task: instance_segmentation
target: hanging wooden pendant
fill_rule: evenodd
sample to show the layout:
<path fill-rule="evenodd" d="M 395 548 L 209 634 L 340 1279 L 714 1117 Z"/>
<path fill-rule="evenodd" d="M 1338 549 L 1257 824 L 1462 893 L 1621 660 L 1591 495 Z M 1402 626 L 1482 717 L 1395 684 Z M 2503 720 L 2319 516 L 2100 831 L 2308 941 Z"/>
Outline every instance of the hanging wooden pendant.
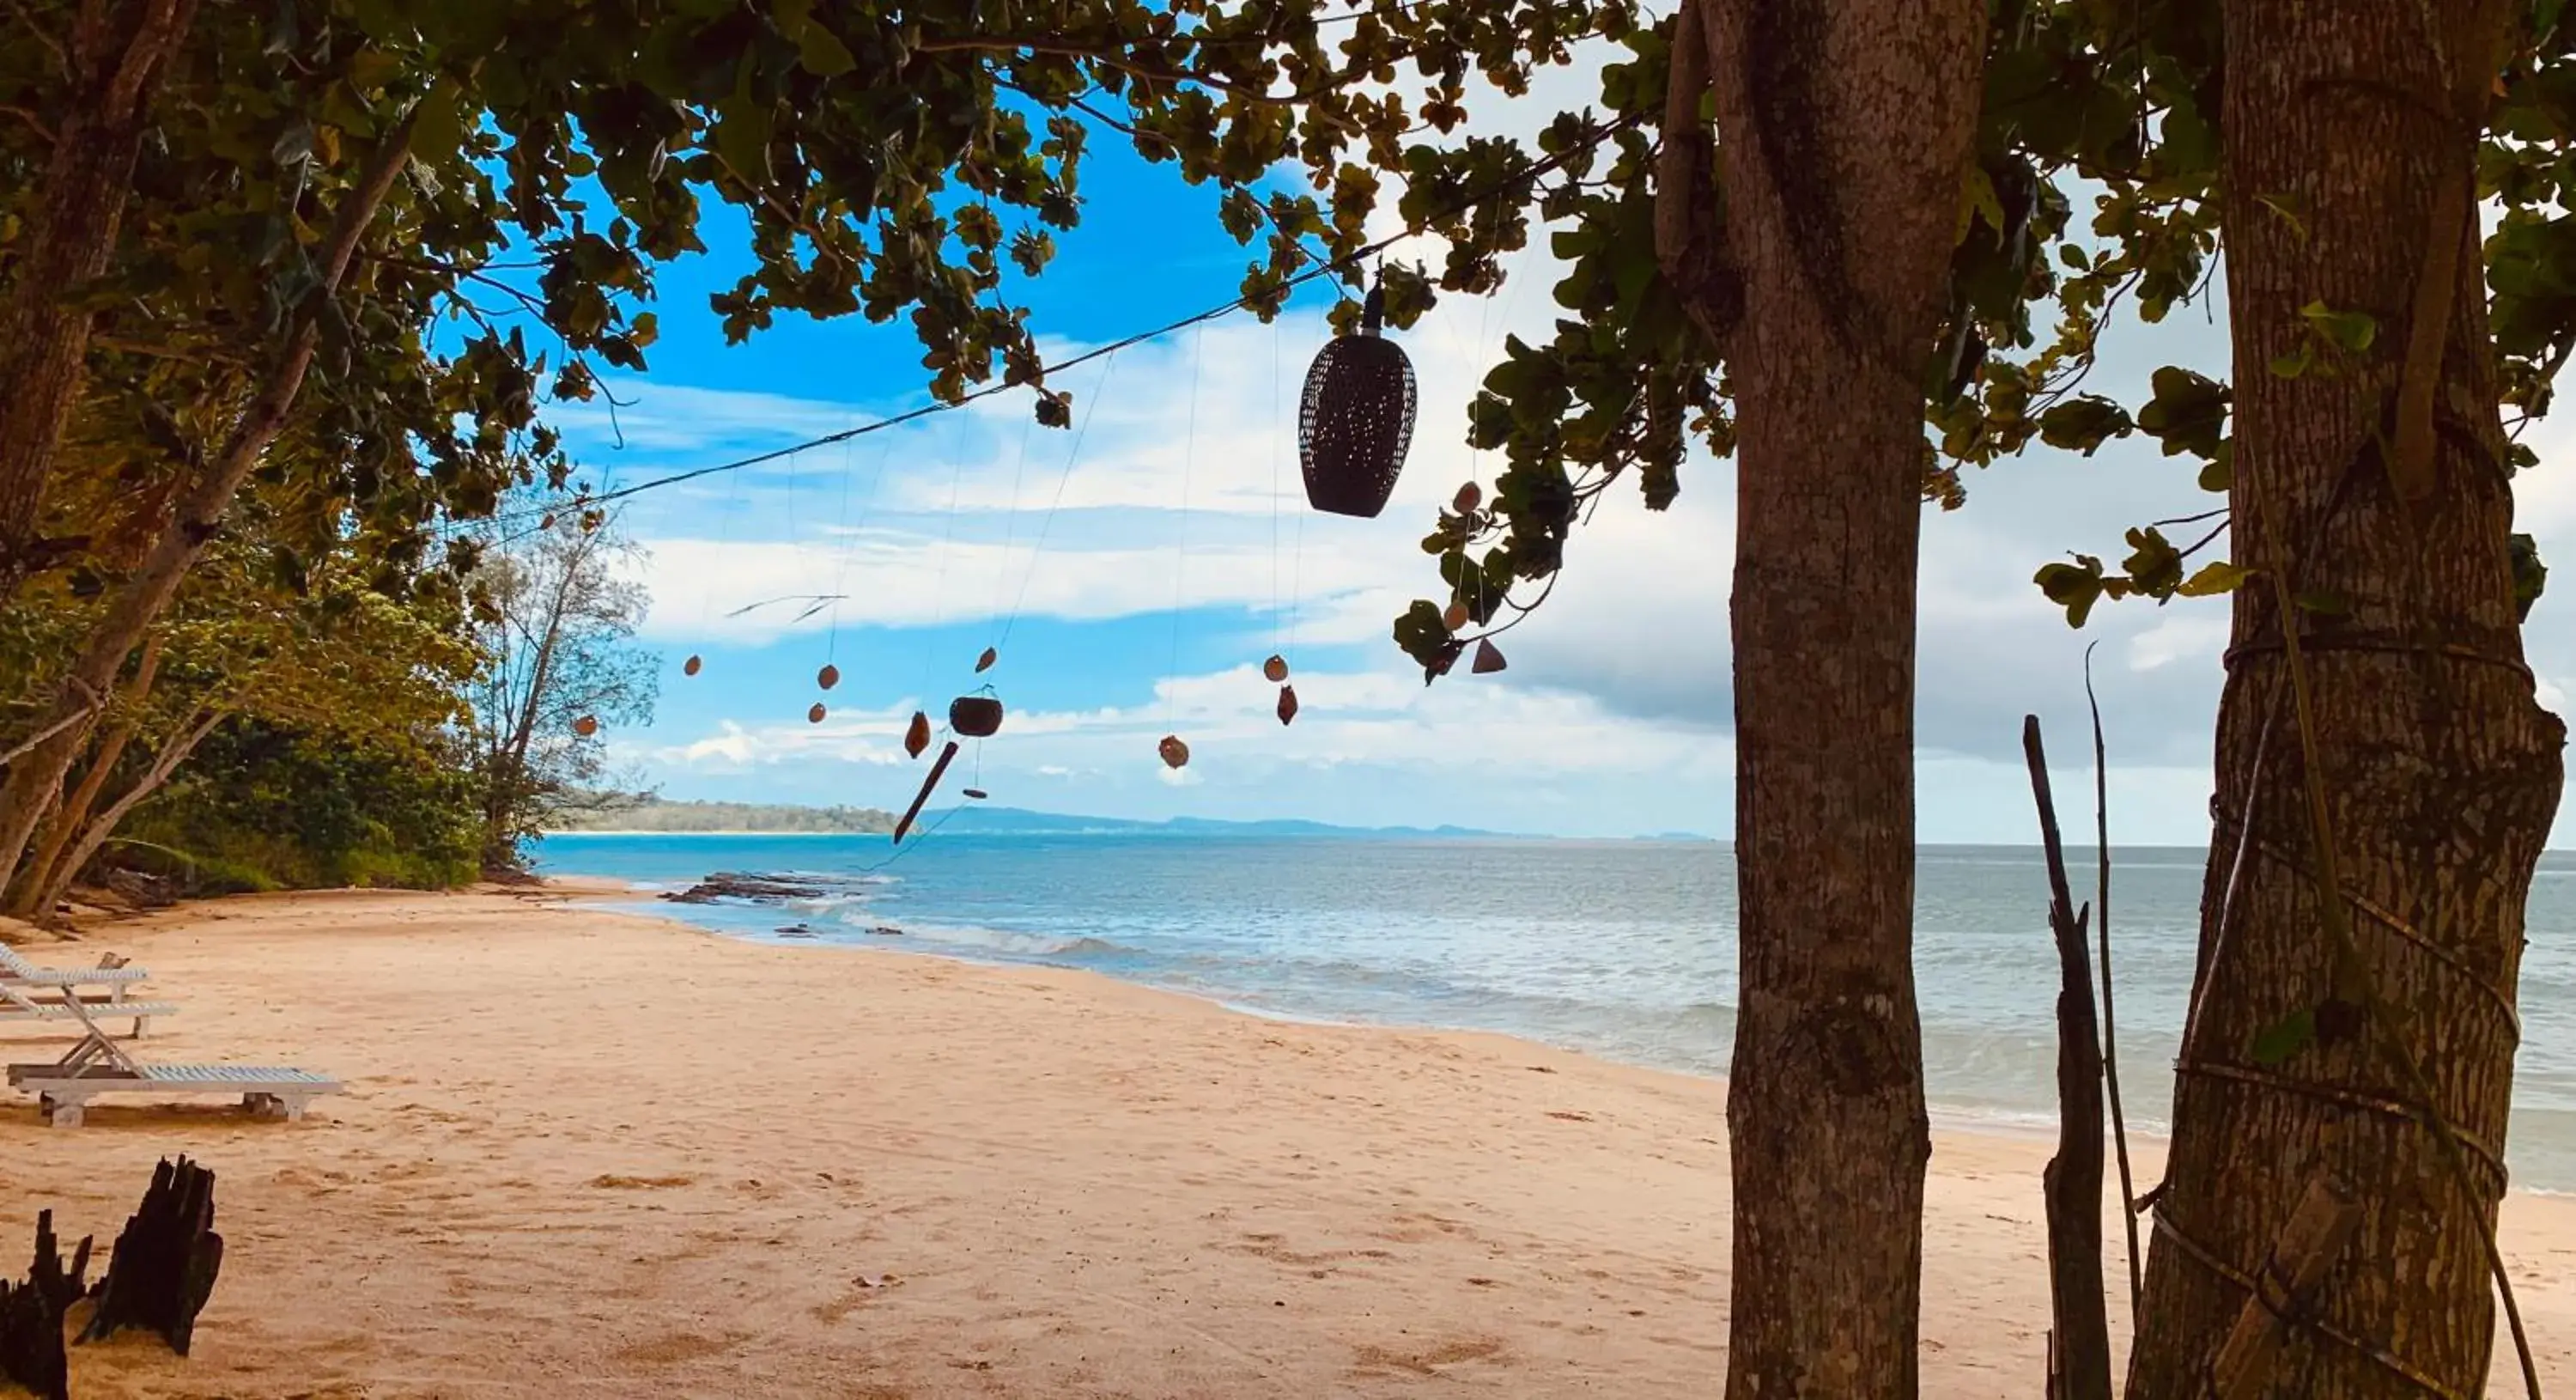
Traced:
<path fill-rule="evenodd" d="M 1290 674 L 1288 665 L 1282 656 L 1274 654 L 1263 663 L 1262 671 L 1264 678 L 1273 683 L 1284 683 Z"/>
<path fill-rule="evenodd" d="M 1181 769 L 1188 763 L 1190 756 L 1189 746 L 1176 735 L 1167 735 L 1158 742 L 1158 752 L 1163 762 L 1172 769 Z"/>
<path fill-rule="evenodd" d="M 987 647 L 981 653 L 974 667 L 975 672 L 979 674 L 989 669 L 998 661 L 998 651 L 992 647 Z"/>
<path fill-rule="evenodd" d="M 825 719 L 827 712 L 825 705 L 819 701 L 810 706 L 807 716 L 809 723 L 819 724 Z"/>
<path fill-rule="evenodd" d="M 1476 510 L 1482 499 L 1481 488 L 1474 481 L 1469 481 L 1460 487 L 1453 498 L 1452 506 L 1455 513 L 1464 516 Z"/>
<path fill-rule="evenodd" d="M 962 789 L 962 796 L 971 800 L 984 800 L 990 795 L 986 790 L 971 787 Z"/>
<path fill-rule="evenodd" d="M 950 727 L 958 734 L 978 738 L 989 737 L 998 731 L 1003 719 L 1003 706 L 997 697 L 977 695 L 959 697 L 953 701 L 949 714 Z"/>
<path fill-rule="evenodd" d="M 1382 280 L 1368 293 L 1358 334 L 1332 338 L 1317 355 L 1305 382 L 1298 423 L 1301 466 L 1311 505 L 1320 511 L 1365 518 L 1377 517 L 1390 497 L 1407 454 L 1416 411 L 1417 391 L 1412 367 L 1401 348 L 1383 336 L 1384 294 Z"/>
<path fill-rule="evenodd" d="M 818 671 L 817 682 L 820 689 L 828 691 L 836 686 L 841 675 L 836 666 L 827 663 Z"/>
<path fill-rule="evenodd" d="M 1501 651 L 1489 640 L 1480 639 L 1471 668 L 1472 674 L 1488 674 L 1506 670 L 1507 663 Z"/>
<path fill-rule="evenodd" d="M 1444 612 L 1442 618 L 1443 624 L 1453 633 L 1467 625 L 1470 620 L 1469 612 L 1463 602 L 1453 601 Z"/>
<path fill-rule="evenodd" d="M 907 728 L 904 743 L 908 756 L 918 759 L 928 747 L 931 739 L 931 727 L 926 713 L 916 711 Z"/>
<path fill-rule="evenodd" d="M 938 783 L 960 750 L 960 745 L 953 740 L 946 743 L 916 796 L 899 821 L 893 833 L 893 842 L 899 844 L 910 829 Z"/>
<path fill-rule="evenodd" d="M 576 734 L 584 738 L 594 736 L 600 727 L 597 719 L 590 715 L 584 715 L 576 719 L 572 727 Z"/>
<path fill-rule="evenodd" d="M 683 666 L 684 675 L 693 677 L 699 674 L 702 668 L 702 660 L 700 656 L 693 654 L 686 659 Z"/>
<path fill-rule="evenodd" d="M 1276 710 L 1279 721 L 1285 726 L 1292 722 L 1299 710 L 1299 705 L 1293 687 L 1282 684 Z"/>

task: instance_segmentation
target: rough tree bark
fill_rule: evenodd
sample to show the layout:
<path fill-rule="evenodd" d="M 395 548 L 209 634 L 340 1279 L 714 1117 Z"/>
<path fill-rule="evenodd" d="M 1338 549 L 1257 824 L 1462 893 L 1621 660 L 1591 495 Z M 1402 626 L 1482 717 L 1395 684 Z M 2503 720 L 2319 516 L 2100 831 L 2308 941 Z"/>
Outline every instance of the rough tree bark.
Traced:
<path fill-rule="evenodd" d="M 121 699 L 126 711 L 100 741 L 85 773 L 47 820 L 32 853 L 0 913 L 26 920 L 54 907 L 47 894 L 54 884 L 53 874 L 63 854 L 87 820 L 116 765 L 139 728 L 141 706 L 148 697 L 156 676 L 161 649 L 158 636 L 146 643 L 133 678 Z"/>
<path fill-rule="evenodd" d="M 0 597 L 9 592 L 27 567 L 55 451 L 81 386 L 94 312 L 75 295 L 107 269 L 162 76 L 191 23 L 197 0 L 83 0 L 62 43 L 70 98 L 65 102 L 41 187 L 45 194 L 30 220 L 7 294 L 0 301 Z"/>
<path fill-rule="evenodd" d="M 243 411 L 225 441 L 180 497 L 170 524 L 119 590 L 74 665 L 49 721 L 104 694 L 212 538 L 236 492 L 283 427 L 321 340 L 318 310 L 309 306 L 296 320 L 258 392 Z M 32 832 L 86 737 L 86 726 L 73 725 L 11 764 L 5 784 L 0 784 L 0 873 L 15 870 Z M 409 114 L 388 133 L 357 182 L 342 198 L 318 268 L 317 298 L 336 294 L 355 256 L 357 247 L 406 163 L 413 117 Z"/>
<path fill-rule="evenodd" d="M 1962 185 L 1979 107 L 1986 6 L 1972 0 L 1701 0 L 1680 33 L 1703 30 L 1719 138 L 1713 161 L 1723 206 L 1659 208 L 1659 254 L 1698 322 L 1719 338 L 1735 386 L 1739 488 L 1732 622 L 1737 758 L 1736 836 L 1741 989 L 1729 1098 L 1734 1224 L 1728 1396 L 1910 1397 L 1916 1391 L 1923 1173 L 1929 1152 L 1911 952 L 1913 876 L 1913 688 L 1924 368 L 1938 326 Z M 1706 152 L 1687 140 L 1664 166 L 1675 175 L 1708 169 Z"/>
<path fill-rule="evenodd" d="M 166 785 L 178 767 L 226 716 L 224 711 L 211 709 L 203 712 L 187 730 L 173 738 L 157 756 L 149 769 L 129 789 L 80 829 L 77 839 L 43 872 L 31 921 L 51 923 L 53 913 L 80 872 L 98 852 L 133 808 Z"/>
<path fill-rule="evenodd" d="M 2305 798 L 2306 765 L 2285 684 L 2282 610 L 2266 581 L 2239 592 L 2217 738 L 2215 818 L 2195 1001 L 2177 1081 L 2174 1134 L 2128 1390 L 2141 1400 L 2195 1396 L 2259 1266 L 2311 1179 L 2348 1186 L 2362 1207 L 2358 1233 L 2324 1280 L 2316 1325 L 2296 1326 L 2260 1394 L 2284 1397 L 2417 1395 L 2482 1393 L 2494 1322 L 2484 1241 L 2501 1194 L 2525 897 L 2561 793 L 2564 726 L 2538 706 L 2522 654 L 2508 563 L 2510 510 L 2474 221 L 2464 201 L 2436 219 L 2437 188 L 2457 188 L 2478 127 L 2454 94 L 2486 89 L 2476 6 L 2388 0 L 2228 0 L 2223 168 L 2237 419 L 2232 517 L 2238 563 L 2277 569 L 2316 606 L 2297 609 L 2331 827 L 2359 959 L 2339 977 L 2315 878 L 2320 850 Z M 2419 500 L 2401 498 L 2378 443 L 2394 412 L 2419 270 L 2448 261 L 2452 280 L 2441 354 L 2437 450 Z M 2302 308 L 2317 302 L 2376 318 L 2376 341 L 2343 372 L 2282 377 L 2266 367 L 2302 344 Z M 2399 1051 L 2430 1076 L 2431 1105 L 2469 1144 L 2465 1185 L 2425 1125 Z M 2227 882 L 2249 822 L 2248 854 L 2231 897 Z M 2353 1005 L 2365 985 L 2388 1010 L 2371 1016 Z M 2458 241 L 2457 255 L 2427 260 L 2431 237 Z"/>

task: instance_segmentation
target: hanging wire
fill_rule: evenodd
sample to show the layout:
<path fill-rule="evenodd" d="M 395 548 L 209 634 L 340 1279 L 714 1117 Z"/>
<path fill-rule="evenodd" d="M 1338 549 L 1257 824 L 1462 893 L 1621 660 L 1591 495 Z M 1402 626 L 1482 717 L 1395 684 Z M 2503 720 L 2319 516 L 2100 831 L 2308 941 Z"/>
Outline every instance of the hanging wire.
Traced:
<path fill-rule="evenodd" d="M 935 672 L 938 631 L 945 618 L 945 586 L 955 534 L 968 434 L 973 419 L 961 416 L 953 454 L 952 482 L 933 593 L 934 605 L 933 619 L 925 634 L 921 694 L 928 697 Z"/>
<path fill-rule="evenodd" d="M 830 434 L 742 458 L 654 478 L 583 500 L 582 505 L 601 505 L 671 485 L 757 466 L 817 447 L 838 443 L 944 413 L 1024 386 L 1017 383 L 1001 382 Z M 1533 161 L 1426 215 L 1425 224 L 1471 209 L 1481 202 L 1498 197 L 1513 186 L 1545 176 L 1637 125 L 1642 115 L 1630 113 L 1560 150 Z M 1153 329 L 1137 332 L 1041 367 L 1046 378 L 1122 351 L 1248 309 L 1240 296 Z M 1287 277 L 1280 287 L 1283 292 L 1363 266 L 1397 244 L 1424 235 L 1428 228 L 1410 227 Z M 527 520 L 566 506 L 562 502 L 495 514 L 490 523 L 503 524 Z M 503 538 L 505 544 L 524 535 L 523 531 Z"/>
<path fill-rule="evenodd" d="M 1191 357 L 1192 370 L 1176 533 L 1170 657 L 1167 675 L 1172 683 L 1179 679 L 1191 480 L 1194 470 L 1201 374 L 1204 362 L 1204 327 L 1194 335 Z M 1167 728 L 1173 727 L 1177 714 L 1178 685 L 1167 683 Z"/>
<path fill-rule="evenodd" d="M 1283 499 L 1281 476 L 1283 427 L 1281 409 L 1284 398 L 1281 386 L 1283 362 L 1281 352 L 1282 329 L 1276 320 L 1272 323 L 1271 360 L 1272 399 L 1266 435 L 1270 446 L 1271 501 L 1270 599 L 1271 649 L 1274 654 L 1280 652 L 1282 643 L 1281 578 L 1280 560 Z"/>
<path fill-rule="evenodd" d="M 1025 599 L 1077 462 L 1094 415 L 1117 366 L 1117 361 L 1113 355 L 1106 363 L 1100 381 L 1094 388 L 1074 433 L 1051 504 L 1044 518 L 1029 561 L 996 645 L 997 650 L 1006 645 L 1025 606 Z"/>
<path fill-rule="evenodd" d="M 992 610 L 994 615 L 1000 616 L 1004 592 L 1008 589 L 1012 551 L 1016 544 L 1016 526 L 1023 509 L 1022 502 L 1029 445 L 1036 425 L 1033 415 L 1023 420 L 1023 432 L 1016 454 L 1012 489 L 1005 516 L 1006 534 L 996 573 L 996 587 Z"/>

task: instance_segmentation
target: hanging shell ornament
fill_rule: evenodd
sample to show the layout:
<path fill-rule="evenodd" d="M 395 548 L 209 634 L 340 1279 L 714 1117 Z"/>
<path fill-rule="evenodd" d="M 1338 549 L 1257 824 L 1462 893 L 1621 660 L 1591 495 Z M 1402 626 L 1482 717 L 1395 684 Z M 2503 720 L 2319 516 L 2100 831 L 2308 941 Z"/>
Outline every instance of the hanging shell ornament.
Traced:
<path fill-rule="evenodd" d="M 817 683 L 819 688 L 826 691 L 833 689 L 840 679 L 840 673 L 835 665 L 827 663 L 818 670 Z"/>
<path fill-rule="evenodd" d="M 810 706 L 807 716 L 809 723 L 818 724 L 824 720 L 827 714 L 826 706 L 819 701 Z"/>
<path fill-rule="evenodd" d="M 1452 632 L 1462 629 L 1470 620 L 1469 611 L 1463 602 L 1453 601 L 1443 613 L 1442 620 L 1445 627 Z"/>
<path fill-rule="evenodd" d="M 587 737 L 595 735 L 600 728 L 599 721 L 592 715 L 583 715 L 574 721 L 572 728 L 577 735 Z"/>
<path fill-rule="evenodd" d="M 927 750 L 931 739 L 931 726 L 926 713 L 916 711 L 907 728 L 904 743 L 908 756 L 917 759 Z"/>
<path fill-rule="evenodd" d="M 703 664 L 701 656 L 693 654 L 685 660 L 683 667 L 684 675 L 693 677 L 699 674 L 702 669 Z"/>
<path fill-rule="evenodd" d="M 1288 664 L 1282 656 L 1275 654 L 1265 660 L 1261 669 L 1265 679 L 1273 683 L 1285 683 L 1289 674 Z"/>
<path fill-rule="evenodd" d="M 1474 512 L 1480 504 L 1482 499 L 1481 488 L 1474 481 L 1469 481 L 1459 488 L 1453 499 L 1452 505 L 1454 513 L 1462 516 Z"/>
<path fill-rule="evenodd" d="M 1166 765 L 1175 770 L 1183 768 L 1189 762 L 1190 752 L 1188 745 L 1176 735 L 1166 735 L 1158 742 L 1158 754 Z"/>
<path fill-rule="evenodd" d="M 1292 722 L 1299 710 L 1299 703 L 1292 686 L 1282 684 L 1276 710 L 1279 721 L 1285 726 Z"/>
<path fill-rule="evenodd" d="M 961 790 L 961 796 L 971 800 L 983 800 L 989 798 L 989 793 L 984 789 L 969 787 Z"/>
<path fill-rule="evenodd" d="M 1507 663 L 1502 652 L 1489 640 L 1480 640 L 1471 667 L 1472 674 L 1488 674 L 1506 670 Z"/>
<path fill-rule="evenodd" d="M 1416 414 L 1417 390 L 1412 368 L 1402 348 L 1383 336 L 1384 293 L 1382 277 L 1366 298 L 1359 332 L 1330 339 L 1312 363 L 1301 399 L 1299 428 L 1301 466 L 1311 506 L 1322 512 L 1367 518 L 1377 517 L 1388 501 L 1405 460 Z"/>
<path fill-rule="evenodd" d="M 998 660 L 998 650 L 992 647 L 987 647 L 981 653 L 974 667 L 975 672 L 979 674 L 991 668 Z"/>

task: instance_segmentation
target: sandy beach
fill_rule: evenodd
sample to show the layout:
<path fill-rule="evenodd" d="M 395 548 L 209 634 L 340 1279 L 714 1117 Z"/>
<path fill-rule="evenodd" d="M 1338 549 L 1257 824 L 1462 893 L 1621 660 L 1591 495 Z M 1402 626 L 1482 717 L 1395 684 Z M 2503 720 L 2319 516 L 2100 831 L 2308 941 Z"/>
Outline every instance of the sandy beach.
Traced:
<path fill-rule="evenodd" d="M 216 1169 L 226 1267 L 189 1361 L 125 1340 L 74 1352 L 77 1395 L 415 1397 L 726 1395 L 869 1397 L 1708 1396 L 1723 1370 L 1728 1248 L 1722 1087 L 1492 1037 L 1274 1023 L 1080 973 L 968 966 L 904 953 L 732 942 L 657 920 L 579 909 L 553 890 L 436 895 L 352 893 L 229 900 L 94 929 L 86 942 L 29 950 L 60 964 L 128 953 L 183 1010 L 136 1047 L 147 1059 L 288 1062 L 339 1074 L 351 1085 L 300 1124 L 248 1121 L 231 1109 L 103 1100 L 82 1130 L 47 1130 L 25 1099 L 0 1104 L 0 1267 L 19 1270 L 38 1208 L 53 1207 L 64 1234 L 112 1237 L 161 1155 L 186 1151 Z M 2038 1140 L 1944 1131 L 1933 1159 L 1926 1254 L 1924 1394 L 1942 1399 L 2037 1394 L 2046 1322 Z M 2576 1201 L 2515 1196 L 2505 1234 L 2546 1376 L 2576 1382 Z M 46 1059 L 61 1043 L 11 1029 L 10 1060 Z"/>

